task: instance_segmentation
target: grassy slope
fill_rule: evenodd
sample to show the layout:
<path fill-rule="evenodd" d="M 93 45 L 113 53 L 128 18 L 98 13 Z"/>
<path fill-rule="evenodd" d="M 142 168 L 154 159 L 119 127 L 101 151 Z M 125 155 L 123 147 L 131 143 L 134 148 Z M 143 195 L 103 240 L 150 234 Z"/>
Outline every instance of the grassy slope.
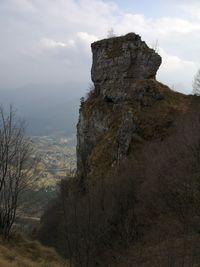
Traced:
<path fill-rule="evenodd" d="M 30 241 L 21 237 L 13 238 L 8 242 L 6 242 L 0 241 L 0 267 L 58 267 L 63 266 L 67 267 L 57 254 L 53 249 L 42 246 L 39 242 L 35 241 Z"/>

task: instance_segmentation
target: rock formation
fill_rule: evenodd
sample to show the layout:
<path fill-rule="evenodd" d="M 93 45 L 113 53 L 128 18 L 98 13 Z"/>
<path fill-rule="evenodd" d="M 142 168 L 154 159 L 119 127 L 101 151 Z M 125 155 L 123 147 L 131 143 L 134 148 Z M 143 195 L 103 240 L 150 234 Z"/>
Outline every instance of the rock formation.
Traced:
<path fill-rule="evenodd" d="M 131 33 L 121 37 L 107 39 L 93 43 L 92 46 L 93 58 L 93 62 L 91 74 L 96 90 L 99 90 L 100 94 L 104 97 L 116 103 L 122 100 L 128 93 L 131 85 L 138 80 L 155 78 L 158 69 L 161 63 L 161 57 L 152 49 L 147 46 L 145 42 L 141 41 L 140 36 L 133 33 Z"/>
<path fill-rule="evenodd" d="M 130 33 L 124 36 L 107 39 L 96 42 L 91 45 L 93 54 L 93 61 L 91 73 L 94 88 L 90 93 L 85 101 L 81 103 L 79 121 L 77 127 L 77 175 L 80 177 L 105 175 L 110 169 L 122 160 L 137 151 L 143 143 L 156 138 L 162 138 L 167 134 L 173 119 L 175 113 L 184 110 L 186 98 L 180 94 L 172 92 L 169 88 L 161 84 L 155 80 L 156 74 L 161 62 L 161 57 L 154 50 L 150 48 L 142 41 L 140 36 L 133 33 Z"/>

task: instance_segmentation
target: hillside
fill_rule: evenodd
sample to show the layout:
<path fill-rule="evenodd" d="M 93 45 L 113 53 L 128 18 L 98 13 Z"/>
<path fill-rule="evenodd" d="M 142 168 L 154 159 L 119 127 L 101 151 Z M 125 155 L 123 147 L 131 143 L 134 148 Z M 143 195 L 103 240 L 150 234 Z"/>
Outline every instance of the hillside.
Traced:
<path fill-rule="evenodd" d="M 42 217 L 39 237 L 43 244 L 54 246 L 60 254 L 68 258 L 75 267 L 135 267 L 140 266 L 147 267 L 197 267 L 200 263 L 200 249 L 199 245 L 200 221 L 200 104 L 199 96 L 187 96 L 173 91 L 156 80 L 156 74 L 162 60 L 160 56 L 143 42 L 140 36 L 131 33 L 124 36 L 110 38 L 99 41 L 92 44 L 93 60 L 91 74 L 94 85 L 87 97 L 81 103 L 77 128 L 77 177 L 63 180 L 60 186 L 60 191 L 56 200 L 51 204 Z"/>

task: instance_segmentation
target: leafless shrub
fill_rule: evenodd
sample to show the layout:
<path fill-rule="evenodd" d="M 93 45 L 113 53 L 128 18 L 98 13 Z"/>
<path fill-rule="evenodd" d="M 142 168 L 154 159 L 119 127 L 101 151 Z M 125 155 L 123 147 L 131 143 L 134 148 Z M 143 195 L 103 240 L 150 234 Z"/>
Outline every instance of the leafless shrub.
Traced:
<path fill-rule="evenodd" d="M 197 95 L 198 97 L 200 94 L 200 71 L 199 69 L 194 77 L 193 84 L 193 94 Z"/>
<path fill-rule="evenodd" d="M 115 32 L 113 28 L 110 28 L 107 33 L 107 38 L 111 38 L 116 37 L 116 36 Z"/>
<path fill-rule="evenodd" d="M 15 111 L 11 105 L 9 111 L 7 112 L 0 106 L 0 234 L 5 238 L 9 238 L 10 231 L 15 219 L 16 213 L 19 203 L 19 198 L 22 192 L 32 185 L 34 180 L 34 176 L 32 170 L 33 165 L 33 161 L 31 158 L 31 153 L 32 149 L 30 140 L 25 134 L 25 122 L 17 119 Z"/>
<path fill-rule="evenodd" d="M 157 53 L 159 53 L 159 43 L 157 38 L 151 46 L 153 50 Z"/>
<path fill-rule="evenodd" d="M 99 91 L 98 90 L 94 85 L 95 84 L 90 84 L 88 92 L 86 94 L 86 99 L 85 97 L 86 100 L 90 99 L 90 100 L 95 98 L 99 95 Z"/>
<path fill-rule="evenodd" d="M 56 215 L 60 214 L 61 218 L 56 217 L 61 223 L 58 229 L 62 229 L 61 238 L 59 237 L 60 242 L 63 242 L 63 247 L 61 253 L 65 255 L 70 261 L 71 265 L 88 267 L 97 264 L 102 261 L 101 256 L 106 251 L 112 251 L 114 239 L 117 238 L 119 246 L 127 247 L 138 238 L 137 223 L 135 212 L 135 208 L 136 198 L 134 194 L 136 189 L 136 185 L 134 181 L 132 173 L 127 170 L 125 172 L 125 165 L 122 171 L 114 176 L 104 180 L 103 178 L 94 185 L 90 183 L 86 183 L 86 190 L 84 194 L 75 186 L 76 182 L 72 179 L 61 182 L 61 189 L 58 204 Z M 44 226 L 40 233 L 41 240 L 47 244 L 52 244 L 47 240 L 45 240 L 46 236 L 44 233 L 48 233 L 52 218 L 52 206 L 44 217 Z"/>

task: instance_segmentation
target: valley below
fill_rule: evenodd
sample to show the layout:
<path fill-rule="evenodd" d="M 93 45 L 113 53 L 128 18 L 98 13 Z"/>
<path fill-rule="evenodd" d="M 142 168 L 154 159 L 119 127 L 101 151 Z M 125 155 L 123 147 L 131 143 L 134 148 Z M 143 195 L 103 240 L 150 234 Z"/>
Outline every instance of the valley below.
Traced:
<path fill-rule="evenodd" d="M 61 180 L 66 178 L 68 176 L 73 176 L 76 171 L 76 137 L 77 136 L 73 135 L 69 137 L 57 135 L 52 135 L 48 136 L 30 136 L 34 148 L 32 157 L 37 158 L 39 162 L 37 168 L 37 181 L 32 189 L 30 189 L 26 192 L 24 192 L 21 202 L 22 203 L 18 212 L 17 220 L 17 224 L 23 227 L 28 227 L 28 228 L 37 226 L 40 222 L 40 218 L 44 212 L 45 208 L 56 196 Z"/>
<path fill-rule="evenodd" d="M 75 135 L 74 135 L 70 137 L 60 136 L 32 136 L 31 138 L 33 145 L 35 149 L 35 153 L 33 156 L 39 159 L 39 164 L 38 168 L 40 172 L 40 176 L 38 182 L 38 188 L 44 187 L 48 188 L 49 186 L 54 188 L 59 180 L 66 177 L 67 175 L 71 175 L 75 172 L 76 166 L 76 139 Z"/>

